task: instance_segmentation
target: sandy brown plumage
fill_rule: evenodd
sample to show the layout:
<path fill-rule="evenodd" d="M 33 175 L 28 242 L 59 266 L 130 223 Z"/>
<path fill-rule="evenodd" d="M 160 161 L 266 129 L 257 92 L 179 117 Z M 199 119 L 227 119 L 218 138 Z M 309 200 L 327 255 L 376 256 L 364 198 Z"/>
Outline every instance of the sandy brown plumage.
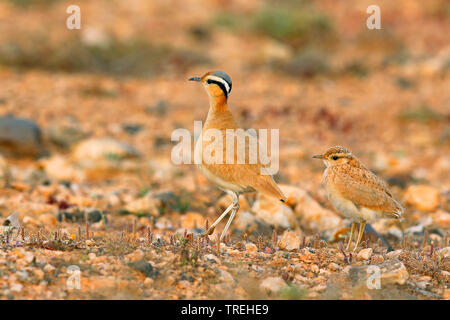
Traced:
<path fill-rule="evenodd" d="M 360 222 L 360 230 L 357 242 L 354 251 L 361 240 L 366 222 L 382 217 L 399 219 L 403 212 L 403 208 L 399 202 L 395 200 L 384 181 L 379 178 L 362 164 L 348 149 L 339 146 L 330 148 L 322 155 L 313 156 L 315 158 L 322 159 L 326 165 L 323 179 L 328 195 L 329 200 L 337 210 L 353 221 L 350 238 L 346 249 L 348 249 L 352 239 L 356 222 Z"/>
<path fill-rule="evenodd" d="M 239 207 L 239 194 L 246 192 L 257 191 L 276 198 L 282 201 L 286 201 L 286 198 L 276 184 L 271 175 L 265 175 L 262 169 L 268 166 L 261 163 L 258 156 L 255 163 L 249 163 L 250 155 L 257 150 L 250 149 L 250 140 L 254 141 L 258 144 L 256 137 L 248 136 L 248 143 L 241 145 L 235 142 L 234 157 L 227 162 L 227 145 L 226 143 L 227 129 L 239 129 L 227 105 L 227 99 L 231 89 L 231 80 L 228 75 L 219 71 L 206 73 L 203 77 L 194 77 L 189 80 L 201 82 L 209 96 L 210 104 L 209 112 L 202 131 L 202 139 L 197 141 L 195 148 L 195 152 L 197 157 L 202 159 L 202 163 L 198 165 L 200 169 L 207 179 L 214 183 L 222 189 L 232 194 L 234 198 L 233 202 L 218 219 L 214 222 L 206 233 L 211 234 L 219 221 L 232 209 L 231 215 L 220 238 L 224 236 Z M 207 150 L 216 150 L 215 146 L 218 150 L 222 149 L 222 163 L 211 163 L 204 157 L 208 155 Z M 218 142 L 213 139 L 208 138 L 209 129 L 218 130 L 224 138 L 222 146 Z M 245 154 L 245 163 L 238 163 L 238 155 Z"/>

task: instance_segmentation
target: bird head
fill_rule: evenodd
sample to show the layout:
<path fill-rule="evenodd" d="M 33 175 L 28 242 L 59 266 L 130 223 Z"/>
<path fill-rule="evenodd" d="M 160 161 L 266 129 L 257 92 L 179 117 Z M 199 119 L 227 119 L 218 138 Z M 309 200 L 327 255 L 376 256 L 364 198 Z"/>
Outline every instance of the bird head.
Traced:
<path fill-rule="evenodd" d="M 313 158 L 323 160 L 326 166 L 332 166 L 337 165 L 348 164 L 352 162 L 352 160 L 356 159 L 352 153 L 347 149 L 343 147 L 339 146 L 335 146 L 335 147 L 330 148 L 323 154 L 321 154 L 313 156 Z"/>
<path fill-rule="evenodd" d="M 232 82 L 230 77 L 225 72 L 221 71 L 215 71 L 213 72 L 209 72 L 201 77 L 192 77 L 187 80 L 192 81 L 201 82 L 203 86 L 209 95 L 210 97 L 214 98 L 225 97 L 226 100 L 231 92 L 232 86 Z"/>

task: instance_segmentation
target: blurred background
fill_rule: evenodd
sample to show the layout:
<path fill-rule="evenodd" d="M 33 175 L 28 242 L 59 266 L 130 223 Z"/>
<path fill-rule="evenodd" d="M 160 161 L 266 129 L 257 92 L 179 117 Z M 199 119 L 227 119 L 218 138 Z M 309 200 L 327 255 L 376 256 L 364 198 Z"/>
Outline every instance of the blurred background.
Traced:
<path fill-rule="evenodd" d="M 373 227 L 395 241 L 401 241 L 404 229 L 418 225 L 421 233 L 428 226 L 440 242 L 450 227 L 450 149 L 450 2 L 443 0 L 348 0 L 344 1 L 260 0 L 90 0 L 1 0 L 0 5 L 0 180 L 2 187 L 0 205 L 3 217 L 16 210 L 27 229 L 56 226 L 66 208 L 95 208 L 112 215 L 111 225 L 138 220 L 138 228 L 151 224 L 157 228 L 194 228 L 214 219 L 227 202 L 220 191 L 205 180 L 193 165 L 176 166 L 170 161 L 172 131 L 177 128 L 193 129 L 194 120 L 205 120 L 209 101 L 203 89 L 186 80 L 212 70 L 223 70 L 231 76 L 234 86 L 228 103 L 238 123 L 245 128 L 280 128 L 280 171 L 276 178 L 280 184 L 308 192 L 309 207 L 281 209 L 277 207 L 252 206 L 255 195 L 246 196 L 250 204 L 241 205 L 241 211 L 254 212 L 237 221 L 236 230 L 245 231 L 253 224 L 281 228 L 300 228 L 308 235 L 319 233 L 327 239 L 344 224 L 330 205 L 321 184 L 323 164 L 310 158 L 334 145 L 342 145 L 353 151 L 365 164 L 388 182 L 394 194 L 407 208 L 403 224 L 382 221 Z M 66 29 L 67 6 L 77 4 L 81 10 L 81 30 Z M 381 30 L 368 30 L 366 8 L 374 3 L 381 8 Z M 287 224 L 274 216 L 278 209 L 287 214 Z M 271 233 L 271 228 L 250 227 L 261 233 Z M 100 224 L 92 230 L 103 230 Z"/>
<path fill-rule="evenodd" d="M 5 0 L 0 2 L 0 144 L 2 155 L 8 158 L 11 181 L 30 183 L 61 181 L 80 182 L 98 179 L 97 186 L 105 184 L 104 175 L 114 169 L 114 181 L 124 181 L 134 194 L 155 188 L 186 189 L 190 192 L 214 189 L 201 178 L 193 166 L 173 166 L 170 160 L 172 130 L 182 127 L 193 131 L 193 121 L 205 119 L 209 104 L 202 88 L 186 81 L 188 77 L 212 70 L 224 70 L 233 78 L 233 90 L 229 103 L 238 122 L 245 128 L 280 128 L 280 170 L 278 180 L 282 183 L 300 186 L 311 191 L 325 203 L 320 185 L 322 164 L 311 160 L 311 155 L 322 152 L 332 145 L 342 145 L 349 148 L 369 166 L 393 184 L 399 197 L 408 185 L 423 182 L 448 195 L 449 179 L 450 43 L 447 31 L 450 26 L 450 4 L 445 0 L 419 1 L 377 1 L 381 11 L 381 30 L 368 30 L 366 25 L 368 1 L 230 1 L 147 1 L 141 0 L 119 1 L 77 1 L 81 11 L 81 30 L 66 29 L 67 9 L 71 2 L 59 0 Z"/>

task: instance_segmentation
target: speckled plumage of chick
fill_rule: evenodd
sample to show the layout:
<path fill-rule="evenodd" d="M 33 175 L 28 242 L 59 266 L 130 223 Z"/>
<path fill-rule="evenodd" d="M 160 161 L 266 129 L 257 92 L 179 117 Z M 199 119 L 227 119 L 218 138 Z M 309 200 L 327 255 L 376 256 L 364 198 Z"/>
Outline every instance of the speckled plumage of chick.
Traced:
<path fill-rule="evenodd" d="M 337 146 L 329 149 L 323 154 L 313 156 L 313 158 L 320 159 L 324 161 L 326 167 L 323 177 L 323 181 L 330 201 L 335 208 L 345 216 L 352 220 L 351 234 L 346 249 L 349 250 L 357 224 L 360 224 L 358 237 L 353 251 L 357 251 L 356 250 L 361 241 L 364 231 L 367 222 L 371 222 L 379 218 L 390 218 L 399 219 L 404 211 L 402 206 L 393 196 L 384 182 L 362 164 L 359 159 L 354 156 L 351 151 L 343 147 Z"/>

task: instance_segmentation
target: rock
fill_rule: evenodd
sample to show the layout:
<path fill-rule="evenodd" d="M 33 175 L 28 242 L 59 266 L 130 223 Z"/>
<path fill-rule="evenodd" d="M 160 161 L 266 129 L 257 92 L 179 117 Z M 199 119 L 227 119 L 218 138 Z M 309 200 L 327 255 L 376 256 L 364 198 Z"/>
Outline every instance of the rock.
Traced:
<path fill-rule="evenodd" d="M 180 216 L 181 226 L 181 228 L 186 229 L 203 228 L 205 225 L 205 220 L 206 220 L 201 214 L 193 212 L 188 212 Z"/>
<path fill-rule="evenodd" d="M 392 251 L 387 253 L 386 255 L 387 259 L 395 259 L 399 258 L 403 251 L 404 250 L 400 249 L 398 250 Z"/>
<path fill-rule="evenodd" d="M 245 246 L 246 251 L 253 252 L 259 251 L 258 250 L 258 249 L 256 245 L 252 243 L 246 243 Z"/>
<path fill-rule="evenodd" d="M 404 198 L 404 203 L 411 205 L 420 211 L 432 211 L 436 209 L 439 205 L 440 197 L 439 192 L 436 188 L 426 185 L 414 185 L 409 187 L 406 191 Z"/>
<path fill-rule="evenodd" d="M 333 271 L 337 271 L 341 270 L 341 267 L 337 264 L 333 262 L 329 264 L 328 268 Z"/>
<path fill-rule="evenodd" d="M 149 214 L 156 217 L 160 215 L 161 200 L 155 198 L 150 192 L 144 196 L 133 201 L 127 204 L 124 209 L 130 213 L 139 214 Z"/>
<path fill-rule="evenodd" d="M 220 264 L 220 260 L 214 255 L 212 254 L 208 254 L 204 256 L 204 259 L 210 262 Z"/>
<path fill-rule="evenodd" d="M 130 266 L 144 274 L 147 277 L 152 279 L 160 273 L 154 269 L 152 265 L 149 262 L 142 260 L 139 261 L 129 263 L 129 267 Z"/>
<path fill-rule="evenodd" d="M 45 226 L 54 226 L 57 224 L 57 220 L 56 216 L 50 213 L 44 213 L 39 216 L 39 221 Z"/>
<path fill-rule="evenodd" d="M 20 118 L 16 118 L 12 116 L 4 116 L 0 118 L 0 152 L 6 155 L 19 156 L 29 156 L 36 157 L 45 155 L 46 153 L 45 149 L 42 143 L 42 137 L 40 128 L 32 121 Z"/>
<path fill-rule="evenodd" d="M 279 241 L 278 245 L 281 250 L 291 251 L 296 250 L 298 250 L 300 246 L 302 237 L 302 233 L 299 231 L 292 231 L 286 230 L 283 234 L 280 241 Z"/>
<path fill-rule="evenodd" d="M 29 277 L 28 272 L 25 270 L 18 270 L 16 273 L 19 280 L 22 281 L 26 281 Z"/>
<path fill-rule="evenodd" d="M 448 289 L 444 289 L 444 294 L 443 292 L 442 298 L 446 300 L 450 300 L 450 288 L 446 288 Z"/>
<path fill-rule="evenodd" d="M 234 284 L 235 282 L 235 280 L 232 275 L 228 272 L 224 270 L 220 269 L 219 270 L 221 280 L 225 282 L 226 283 L 230 284 Z"/>
<path fill-rule="evenodd" d="M 368 260 L 369 260 L 372 255 L 373 251 L 373 249 L 371 248 L 365 248 L 367 249 L 362 249 L 357 255 L 357 260 L 361 261 Z"/>
<path fill-rule="evenodd" d="M 253 203 L 252 210 L 256 215 L 259 218 L 270 225 L 277 227 L 281 227 L 287 229 L 291 228 L 295 228 L 297 225 L 292 209 L 276 199 L 260 194 L 258 194 L 258 199 Z"/>
<path fill-rule="evenodd" d="M 268 277 L 261 282 L 260 287 L 263 290 L 268 294 L 272 293 L 276 293 L 287 286 L 287 285 L 283 279 L 279 277 Z"/>
<path fill-rule="evenodd" d="M 76 163 L 85 168 L 93 168 L 106 169 L 119 167 L 119 164 L 122 160 L 135 158 L 139 156 L 139 152 L 131 146 L 125 143 L 117 141 L 111 138 L 92 138 L 79 142 L 74 148 L 72 154 L 72 158 Z"/>
<path fill-rule="evenodd" d="M 87 133 L 80 129 L 82 125 L 72 118 L 65 118 L 63 119 L 58 119 L 58 121 L 54 121 L 49 125 L 46 133 L 48 140 L 52 142 L 58 146 L 63 148 L 67 148 L 87 137 Z"/>
<path fill-rule="evenodd" d="M 375 254 L 377 255 L 373 255 L 371 259 L 371 264 L 380 264 L 384 262 L 385 261 L 383 256 L 379 254 Z"/>
<path fill-rule="evenodd" d="M 10 288 L 11 291 L 16 292 L 18 293 L 22 291 L 23 287 L 23 285 L 19 283 L 15 283 L 17 284 L 13 284 Z"/>
<path fill-rule="evenodd" d="M 125 256 L 125 261 L 130 262 L 134 262 L 142 260 L 144 258 L 144 254 L 142 250 L 138 249 L 133 252 Z"/>
<path fill-rule="evenodd" d="M 54 266 L 50 264 L 46 264 L 43 269 L 45 273 L 54 273 L 52 272 L 56 269 L 55 268 Z"/>
<path fill-rule="evenodd" d="M 438 211 L 432 214 L 431 213 L 431 217 L 433 224 L 445 230 L 446 229 L 450 229 L 450 213 L 442 210 L 438 210 Z"/>
<path fill-rule="evenodd" d="M 376 266 L 380 268 L 380 275 L 381 287 L 392 284 L 396 284 L 401 285 L 405 284 L 409 277 L 409 274 L 404 264 L 400 260 L 396 259 L 392 259 L 378 265 L 370 265 L 352 267 L 349 271 L 349 275 L 353 281 L 361 283 L 366 282 L 368 276 L 374 273 L 373 272 L 369 272 L 368 268 L 373 268 L 373 266 Z"/>
<path fill-rule="evenodd" d="M 60 222 L 64 221 L 77 222 L 85 222 L 87 218 L 90 223 L 95 223 L 101 221 L 103 218 L 107 220 L 106 216 L 99 210 L 93 208 L 89 208 L 82 212 L 79 207 L 73 207 L 75 208 L 70 208 L 66 211 L 59 211 L 56 219 Z"/>
<path fill-rule="evenodd" d="M 291 186 L 281 185 L 279 186 L 286 195 L 288 199 L 288 203 L 295 207 L 295 215 L 299 220 L 301 226 L 315 232 L 321 232 L 338 228 L 342 224 L 342 220 L 338 215 L 331 211 L 324 208 L 308 194 L 305 190 Z"/>
<path fill-rule="evenodd" d="M 76 168 L 65 158 L 59 155 L 56 155 L 49 158 L 42 159 L 40 162 L 41 165 L 45 171 L 46 174 L 51 178 L 58 181 L 69 181 L 73 182 L 76 181 L 80 181 L 84 179 L 84 173 L 81 169 Z"/>
<path fill-rule="evenodd" d="M 146 277 L 144 281 L 144 286 L 148 288 L 150 288 L 152 285 L 154 281 L 152 278 Z"/>

